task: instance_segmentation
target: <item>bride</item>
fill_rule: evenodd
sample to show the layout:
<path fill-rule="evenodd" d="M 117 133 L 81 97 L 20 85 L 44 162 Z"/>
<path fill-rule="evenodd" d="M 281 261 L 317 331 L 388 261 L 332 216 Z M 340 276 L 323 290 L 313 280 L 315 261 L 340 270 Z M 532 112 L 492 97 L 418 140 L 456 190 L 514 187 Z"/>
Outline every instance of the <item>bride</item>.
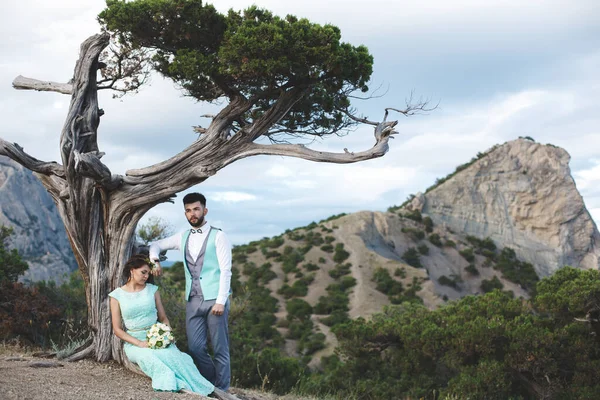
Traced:
<path fill-rule="evenodd" d="M 225 393 L 215 393 L 215 387 L 199 373 L 191 357 L 187 354 L 182 352 L 173 344 L 163 349 L 151 349 L 146 338 L 147 330 L 158 321 L 170 326 L 169 321 L 165 312 L 157 286 L 151 283 L 151 270 L 146 259 L 142 255 L 137 255 L 128 260 L 124 268 L 123 275 L 126 280 L 125 284 L 109 293 L 112 324 L 114 334 L 125 342 L 124 349 L 126 356 L 140 367 L 144 373 L 152 379 L 152 386 L 155 391 L 185 392 L 189 391 L 203 395 L 211 394 L 220 395 Z M 122 321 L 126 329 L 122 329 Z"/>

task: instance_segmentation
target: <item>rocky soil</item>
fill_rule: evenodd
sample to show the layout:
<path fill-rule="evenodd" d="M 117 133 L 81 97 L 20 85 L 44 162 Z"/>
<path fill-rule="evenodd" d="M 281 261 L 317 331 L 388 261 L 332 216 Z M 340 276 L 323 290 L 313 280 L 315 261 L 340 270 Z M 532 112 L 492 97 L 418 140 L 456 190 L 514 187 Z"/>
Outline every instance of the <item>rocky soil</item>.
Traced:
<path fill-rule="evenodd" d="M 150 379 L 127 370 L 115 362 L 99 363 L 89 360 L 74 362 L 66 362 L 52 358 L 42 357 L 43 354 L 28 352 L 18 347 L 0 346 L 0 399 L 5 400 L 117 400 L 169 400 L 209 400 L 210 397 L 184 393 L 166 393 L 153 391 Z M 312 400 L 293 396 L 279 396 L 258 391 L 232 388 L 230 392 L 241 400 Z"/>

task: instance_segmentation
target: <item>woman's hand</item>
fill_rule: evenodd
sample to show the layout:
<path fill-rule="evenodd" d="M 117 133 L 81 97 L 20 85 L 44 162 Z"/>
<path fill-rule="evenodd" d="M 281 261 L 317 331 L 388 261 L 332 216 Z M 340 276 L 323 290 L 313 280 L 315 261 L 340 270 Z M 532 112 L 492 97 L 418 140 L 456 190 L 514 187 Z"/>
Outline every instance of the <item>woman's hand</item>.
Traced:
<path fill-rule="evenodd" d="M 137 346 L 141 348 L 148 348 L 149 346 L 148 342 L 146 341 L 139 341 L 139 342 Z"/>

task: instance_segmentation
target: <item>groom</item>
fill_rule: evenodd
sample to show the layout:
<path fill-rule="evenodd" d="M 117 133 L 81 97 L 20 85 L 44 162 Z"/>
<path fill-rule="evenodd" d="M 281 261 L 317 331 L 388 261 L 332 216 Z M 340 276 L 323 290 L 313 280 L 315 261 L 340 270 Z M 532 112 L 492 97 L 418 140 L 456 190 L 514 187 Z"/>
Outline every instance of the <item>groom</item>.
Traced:
<path fill-rule="evenodd" d="M 211 227 L 205 219 L 207 212 L 205 196 L 199 193 L 189 193 L 183 199 L 185 215 L 192 228 L 150 244 L 149 257 L 155 263 L 156 267 L 153 273 L 159 276 L 162 272 L 159 262 L 159 253 L 166 250 L 181 250 L 185 273 L 186 327 L 189 350 L 198 367 L 201 374 L 218 388 L 227 391 L 230 384 L 230 363 L 228 325 L 229 301 L 231 274 L 231 245 L 226 235 L 219 228 Z M 207 350 L 207 332 L 210 336 L 214 354 L 214 362 Z"/>

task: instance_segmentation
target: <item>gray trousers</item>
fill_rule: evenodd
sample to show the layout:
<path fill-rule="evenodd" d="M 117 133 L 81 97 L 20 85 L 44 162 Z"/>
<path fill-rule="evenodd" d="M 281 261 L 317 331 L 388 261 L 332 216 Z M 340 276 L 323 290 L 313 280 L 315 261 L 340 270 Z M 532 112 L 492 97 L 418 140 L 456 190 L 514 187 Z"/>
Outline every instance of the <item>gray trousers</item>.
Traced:
<path fill-rule="evenodd" d="M 186 304 L 186 327 L 188 343 L 188 348 L 201 374 L 218 388 L 224 390 L 228 390 L 231 380 L 228 326 L 229 301 L 226 302 L 223 315 L 217 317 L 210 312 L 216 300 L 205 300 L 200 296 L 192 296 Z M 214 362 L 208 352 L 207 337 L 209 333 L 214 355 Z"/>

